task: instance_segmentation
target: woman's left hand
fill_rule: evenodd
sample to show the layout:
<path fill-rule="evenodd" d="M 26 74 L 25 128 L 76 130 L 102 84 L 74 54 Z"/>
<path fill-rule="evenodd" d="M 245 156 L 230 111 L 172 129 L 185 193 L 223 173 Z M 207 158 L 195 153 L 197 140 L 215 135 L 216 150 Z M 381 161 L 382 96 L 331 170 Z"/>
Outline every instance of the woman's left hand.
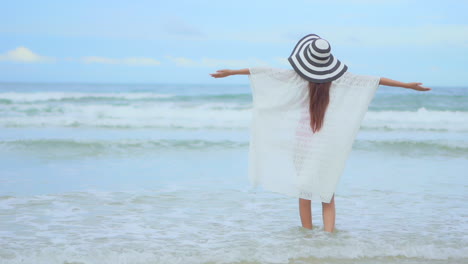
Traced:
<path fill-rule="evenodd" d="M 219 70 L 215 73 L 210 74 L 212 77 L 217 78 L 221 78 L 226 77 L 232 75 L 231 70 L 227 69 L 221 69 L 223 70 Z"/>

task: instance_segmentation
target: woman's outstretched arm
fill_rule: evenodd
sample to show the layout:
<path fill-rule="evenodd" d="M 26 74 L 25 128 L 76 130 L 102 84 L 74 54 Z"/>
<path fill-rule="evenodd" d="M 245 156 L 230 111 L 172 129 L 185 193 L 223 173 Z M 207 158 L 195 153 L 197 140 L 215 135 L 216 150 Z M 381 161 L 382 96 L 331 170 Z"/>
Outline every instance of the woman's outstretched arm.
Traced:
<path fill-rule="evenodd" d="M 390 79 L 382 77 L 381 76 L 379 84 L 381 85 L 399 87 L 406 88 L 415 90 L 420 91 L 427 91 L 431 90 L 431 88 L 425 87 L 422 86 L 422 83 L 414 82 L 409 83 L 405 83 Z"/>
<path fill-rule="evenodd" d="M 210 74 L 212 77 L 217 78 L 221 78 L 226 77 L 232 75 L 249 75 L 250 73 L 249 69 L 247 68 L 243 69 L 239 69 L 237 70 L 225 69 L 219 70 L 215 73 Z"/>

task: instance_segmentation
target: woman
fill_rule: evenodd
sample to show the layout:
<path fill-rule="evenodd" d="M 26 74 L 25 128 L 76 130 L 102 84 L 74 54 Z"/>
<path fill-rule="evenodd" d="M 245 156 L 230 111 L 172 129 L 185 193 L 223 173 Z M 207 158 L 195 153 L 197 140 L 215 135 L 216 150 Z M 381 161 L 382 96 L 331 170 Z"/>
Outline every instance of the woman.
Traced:
<path fill-rule="evenodd" d="M 249 152 L 249 179 L 254 186 L 262 185 L 267 190 L 299 198 L 299 210 L 303 228 L 312 229 L 311 200 L 314 196 L 322 200 L 324 231 L 333 232 L 335 225 L 335 209 L 334 194 L 339 179 L 343 171 L 353 143 L 365 113 L 379 85 L 399 87 L 421 91 L 429 91 L 430 89 L 417 82 L 405 83 L 386 78 L 353 74 L 347 71 L 348 67 L 335 58 L 331 53 L 331 47 L 327 41 L 314 34 L 309 34 L 299 40 L 288 59 L 294 70 L 259 67 L 235 70 L 225 69 L 209 75 L 215 78 L 221 78 L 233 75 L 249 75 L 253 99 L 253 111 Z"/>

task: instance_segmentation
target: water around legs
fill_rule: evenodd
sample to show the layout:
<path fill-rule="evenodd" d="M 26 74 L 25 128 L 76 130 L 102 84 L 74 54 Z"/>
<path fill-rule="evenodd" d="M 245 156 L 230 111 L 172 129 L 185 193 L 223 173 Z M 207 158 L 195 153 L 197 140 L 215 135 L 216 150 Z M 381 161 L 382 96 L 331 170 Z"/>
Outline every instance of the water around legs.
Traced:
<path fill-rule="evenodd" d="M 334 194 L 330 202 L 331 203 L 322 203 L 322 213 L 324 226 L 324 230 L 328 232 L 333 232 L 335 225 L 335 218 L 336 214 L 335 209 Z M 312 218 L 311 200 L 299 198 L 299 208 L 302 227 L 309 229 L 313 229 Z"/>

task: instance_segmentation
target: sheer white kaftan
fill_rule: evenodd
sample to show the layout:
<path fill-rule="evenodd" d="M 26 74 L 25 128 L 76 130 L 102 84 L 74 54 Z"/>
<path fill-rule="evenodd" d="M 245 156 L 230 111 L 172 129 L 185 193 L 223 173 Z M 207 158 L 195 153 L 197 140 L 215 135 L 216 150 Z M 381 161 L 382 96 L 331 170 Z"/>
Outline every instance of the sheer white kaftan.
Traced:
<path fill-rule="evenodd" d="M 323 126 L 319 132 L 313 134 L 310 126 L 308 82 L 291 69 L 284 69 L 264 67 L 249 68 L 250 72 L 249 78 L 252 91 L 253 105 L 250 129 L 249 162 L 249 180 L 254 187 L 261 186 L 267 190 L 298 198 L 308 199 L 319 198 L 322 202 L 329 203 L 334 193 L 362 121 L 370 103 L 378 87 L 380 78 L 373 76 L 358 75 L 347 72 L 337 80 L 333 81 L 330 90 L 330 101 L 325 114 Z"/>

